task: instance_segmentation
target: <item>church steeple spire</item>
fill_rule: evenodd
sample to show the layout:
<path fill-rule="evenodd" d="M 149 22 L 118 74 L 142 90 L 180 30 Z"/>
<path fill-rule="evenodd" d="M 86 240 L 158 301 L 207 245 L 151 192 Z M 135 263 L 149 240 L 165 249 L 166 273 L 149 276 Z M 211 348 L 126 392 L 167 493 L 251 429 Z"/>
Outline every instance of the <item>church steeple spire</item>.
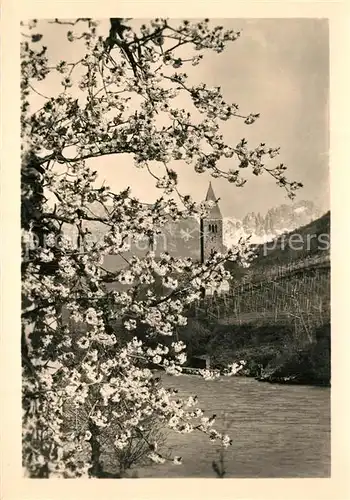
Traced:
<path fill-rule="evenodd" d="M 212 187 L 211 181 L 210 180 L 206 197 L 206 201 L 212 201 L 216 202 L 216 200 L 217 200 Z"/>
<path fill-rule="evenodd" d="M 218 204 L 218 200 L 215 195 L 211 182 L 209 182 L 209 185 L 205 201 L 213 201 L 215 204 L 212 208 L 207 217 L 209 219 L 222 219 L 222 215 Z"/>

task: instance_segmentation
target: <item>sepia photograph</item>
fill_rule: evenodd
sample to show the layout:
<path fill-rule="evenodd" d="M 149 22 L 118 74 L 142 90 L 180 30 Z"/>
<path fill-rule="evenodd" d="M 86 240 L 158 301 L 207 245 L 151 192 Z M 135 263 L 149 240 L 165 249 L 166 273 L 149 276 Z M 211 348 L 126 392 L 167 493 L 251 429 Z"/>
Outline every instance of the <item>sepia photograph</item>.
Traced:
<path fill-rule="evenodd" d="M 331 478 L 331 249 L 330 226 L 329 21 L 325 18 L 159 18 L 58 18 L 22 19 L 20 28 L 21 142 L 21 258 L 22 476 L 29 479 L 256 478 Z"/>

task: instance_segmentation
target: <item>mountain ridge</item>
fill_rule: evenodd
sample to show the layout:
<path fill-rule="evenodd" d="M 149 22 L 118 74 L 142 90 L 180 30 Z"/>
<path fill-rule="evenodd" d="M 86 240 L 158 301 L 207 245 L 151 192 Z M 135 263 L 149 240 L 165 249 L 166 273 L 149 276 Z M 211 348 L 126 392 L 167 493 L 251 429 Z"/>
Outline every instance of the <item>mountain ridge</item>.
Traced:
<path fill-rule="evenodd" d="M 317 219 L 320 211 L 312 202 L 306 200 L 287 205 L 286 204 L 271 208 L 264 216 L 250 212 L 241 220 L 231 217 L 223 217 L 223 242 L 226 248 L 234 246 L 240 238 L 246 238 L 250 236 L 250 240 L 253 245 L 266 244 L 281 236 Z M 184 258 L 189 257 L 198 261 L 200 257 L 200 229 L 199 220 L 193 217 L 189 217 L 176 222 L 170 222 L 163 227 L 160 235 L 155 238 L 154 248 L 157 255 L 165 251 L 176 257 Z M 106 231 L 105 226 L 99 222 L 84 223 L 84 228 L 90 231 L 90 237 L 95 241 L 101 239 Z M 110 270 L 115 270 L 125 265 L 125 261 L 121 256 L 111 255 L 106 257 L 104 265 Z M 146 241 L 142 241 L 132 244 L 131 252 L 141 257 L 149 248 Z M 65 231 L 73 240 L 77 235 L 74 227 L 67 224 Z"/>

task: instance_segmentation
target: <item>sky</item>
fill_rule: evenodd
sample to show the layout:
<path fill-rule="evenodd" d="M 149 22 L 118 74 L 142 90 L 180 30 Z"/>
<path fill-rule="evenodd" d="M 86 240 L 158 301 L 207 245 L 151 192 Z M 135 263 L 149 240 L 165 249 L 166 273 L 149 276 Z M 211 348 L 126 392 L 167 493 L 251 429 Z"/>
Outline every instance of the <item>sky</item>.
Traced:
<path fill-rule="evenodd" d="M 222 131 L 228 143 L 234 145 L 244 137 L 248 140 L 248 146 L 254 147 L 263 142 L 272 147 L 280 147 L 280 155 L 271 162 L 282 163 L 288 167 L 287 174 L 289 179 L 302 182 L 305 187 L 298 191 L 296 200 L 311 200 L 323 211 L 329 210 L 329 59 L 328 22 L 324 19 L 289 18 L 283 19 L 215 19 L 212 23 L 243 32 L 238 40 L 229 44 L 223 53 L 217 54 L 208 52 L 199 66 L 185 68 L 192 83 L 204 82 L 209 86 L 220 86 L 226 101 L 238 104 L 243 114 L 260 113 L 260 118 L 252 125 L 244 125 L 243 121 L 236 119 L 223 123 Z M 270 207 L 289 202 L 284 191 L 278 187 L 272 178 L 264 175 L 257 178 L 249 175 L 247 184 L 242 188 L 238 188 L 223 179 L 212 179 L 208 173 L 196 174 L 191 166 L 181 163 L 176 168 L 179 175 L 179 188 L 182 193 L 190 193 L 196 201 L 204 200 L 210 179 L 220 203 L 221 210 L 224 217 L 242 218 L 247 212 L 253 211 L 265 214 Z M 151 202 L 161 195 L 154 185 L 154 181 L 147 172 L 134 167 L 131 158 L 120 155 L 116 157 L 103 157 L 92 162 L 93 168 L 98 170 L 100 180 L 104 179 L 113 190 L 118 191 L 130 186 L 134 195 L 146 202 Z M 48 46 L 48 55 L 54 59 L 74 60 L 75 45 L 64 41 L 63 28 L 47 24 L 42 31 L 44 35 L 43 43 Z M 49 80 L 41 85 L 41 91 L 48 96 L 52 90 Z M 108 19 L 101 24 L 108 29 Z"/>

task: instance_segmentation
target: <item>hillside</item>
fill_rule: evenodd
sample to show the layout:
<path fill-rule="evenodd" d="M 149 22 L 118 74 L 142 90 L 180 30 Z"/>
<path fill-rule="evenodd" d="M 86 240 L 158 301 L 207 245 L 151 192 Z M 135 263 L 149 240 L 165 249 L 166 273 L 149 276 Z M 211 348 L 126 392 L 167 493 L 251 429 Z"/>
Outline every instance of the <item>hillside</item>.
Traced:
<path fill-rule="evenodd" d="M 326 214 L 304 226 L 290 232 L 281 235 L 271 242 L 256 247 L 257 258 L 254 262 L 254 267 L 261 266 L 265 267 L 268 266 L 288 264 L 293 261 L 317 255 L 328 255 L 330 251 L 330 214 L 329 210 Z"/>
<path fill-rule="evenodd" d="M 272 273 L 273 270 L 277 272 L 280 268 L 297 266 L 299 262 L 312 263 L 317 259 L 321 261 L 325 258 L 329 257 L 330 251 L 330 212 L 327 213 L 315 220 L 295 230 L 281 234 L 276 238 L 268 242 L 258 245 L 252 245 L 256 256 L 249 268 L 243 268 L 234 263 L 227 263 L 227 269 L 230 270 L 234 279 L 239 281 L 243 279 L 250 280 L 254 275 L 267 274 Z"/>
<path fill-rule="evenodd" d="M 328 260 L 330 251 L 330 211 L 307 225 L 278 237 L 271 244 L 256 246 L 257 258 L 249 269 L 244 269 L 233 263 L 231 268 L 233 285 L 229 295 L 205 299 L 191 310 L 189 325 L 181 334 L 192 356 L 209 355 L 213 366 L 222 369 L 230 363 L 243 359 L 247 362 L 244 373 L 264 381 L 320 385 L 330 385 L 330 269 Z"/>

